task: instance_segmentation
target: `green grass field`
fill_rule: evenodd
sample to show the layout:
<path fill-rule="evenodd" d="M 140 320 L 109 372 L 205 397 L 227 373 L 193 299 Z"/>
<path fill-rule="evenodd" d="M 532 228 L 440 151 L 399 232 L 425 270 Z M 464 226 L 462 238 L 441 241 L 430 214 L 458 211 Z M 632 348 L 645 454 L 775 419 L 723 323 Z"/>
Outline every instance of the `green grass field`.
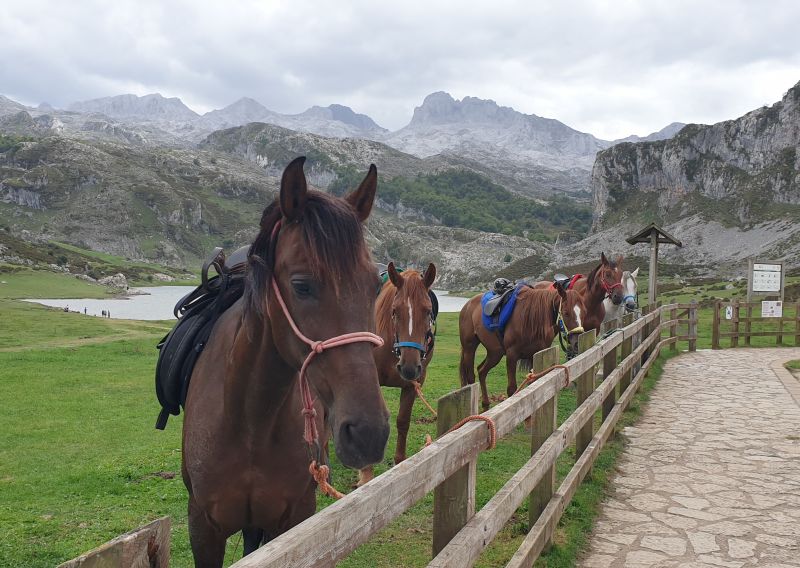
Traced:
<path fill-rule="evenodd" d="M 181 418 L 173 418 L 164 432 L 153 429 L 158 408 L 153 387 L 156 343 L 169 327 L 169 323 L 104 320 L 19 302 L 6 298 L 60 292 L 63 298 L 78 293 L 71 287 L 85 283 L 66 276 L 50 275 L 46 283 L 33 280 L 8 280 L 0 287 L 0 319 L 0 400 L 0 522 L 5 532 L 0 540 L 0 566 L 53 566 L 157 517 L 168 514 L 173 518 L 172 566 L 191 566 L 186 523 L 186 492 L 179 475 Z M 424 566 L 430 558 L 432 494 L 426 498 L 340 564 L 349 567 Z M 617 439 L 605 449 L 562 520 L 552 550 L 539 561 L 537 566 L 572 567 L 584 541 L 623 442 Z M 530 437 L 521 428 L 498 444 L 497 450 L 483 453 L 479 458 L 477 506 L 481 507 L 529 457 Z M 441 314 L 435 355 L 424 390 L 430 402 L 458 387 L 457 314 Z M 480 559 L 478 566 L 503 566 L 518 547 L 527 529 L 527 511 L 524 505 Z M 421 449 L 425 434 L 436 431 L 423 405 L 416 404 L 409 439 L 410 455 Z M 633 422 L 661 367 L 658 361 L 641 394 L 623 419 L 623 424 Z M 334 485 L 347 491 L 357 475 L 334 462 Z M 572 389 L 559 396 L 559 421 L 563 421 L 576 407 Z M 497 394 L 506 392 L 503 363 L 490 374 L 490 391 Z M 702 311 L 699 348 L 710 346 L 710 310 Z M 241 540 L 234 536 L 229 542 L 228 563 L 241 556 Z M 399 402 L 399 391 L 387 388 L 384 393 L 393 417 Z M 559 462 L 558 477 L 565 475 L 575 458 L 569 449 Z M 393 424 L 386 461 L 375 469 L 378 474 L 389 467 L 395 441 Z M 330 502 L 321 497 L 320 508 Z"/>

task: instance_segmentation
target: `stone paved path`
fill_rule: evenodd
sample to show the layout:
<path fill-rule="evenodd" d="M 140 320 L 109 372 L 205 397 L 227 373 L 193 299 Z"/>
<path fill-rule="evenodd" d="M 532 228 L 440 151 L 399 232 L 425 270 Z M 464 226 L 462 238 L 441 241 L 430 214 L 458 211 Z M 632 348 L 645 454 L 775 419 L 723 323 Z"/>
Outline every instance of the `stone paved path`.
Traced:
<path fill-rule="evenodd" d="M 670 360 L 639 423 L 623 432 L 631 440 L 619 465 L 612 492 L 604 503 L 586 552 L 579 565 L 585 567 L 800 567 L 800 383 L 778 363 L 800 357 L 800 349 L 786 349 L 744 349 L 696 352 Z"/>

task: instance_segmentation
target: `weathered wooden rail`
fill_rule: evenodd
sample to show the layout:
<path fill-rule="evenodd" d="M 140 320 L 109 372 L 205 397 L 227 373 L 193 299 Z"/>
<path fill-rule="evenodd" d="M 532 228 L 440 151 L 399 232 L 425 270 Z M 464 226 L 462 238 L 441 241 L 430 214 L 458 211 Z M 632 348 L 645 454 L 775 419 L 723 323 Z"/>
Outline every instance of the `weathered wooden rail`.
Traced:
<path fill-rule="evenodd" d="M 332 566 L 436 488 L 434 502 L 433 567 L 470 567 L 529 495 L 532 528 L 508 566 L 530 566 L 551 540 L 558 520 L 599 453 L 662 348 L 686 340 L 693 351 L 697 340 L 697 304 L 657 305 L 634 322 L 629 315 L 620 323 L 607 324 L 600 332 L 614 331 L 596 343 L 594 331 L 581 336 L 582 353 L 566 364 L 568 371 L 559 367 L 483 414 L 495 422 L 498 438 L 511 432 L 524 421 L 532 418 L 532 457 L 480 511 L 475 512 L 475 483 L 477 455 L 488 446 L 489 438 L 485 422 L 471 422 L 435 441 L 431 445 L 233 565 L 237 568 Z M 477 400 L 474 384 L 440 399 L 440 434 L 463 415 L 476 412 Z M 556 426 L 557 393 L 571 384 L 576 383 L 577 408 L 563 424 Z M 576 464 L 555 490 L 555 464 L 561 452 L 576 442 Z M 552 347 L 538 354 L 534 359 L 535 370 L 548 369 L 559 357 Z M 599 430 L 594 431 L 595 414 L 603 416 Z M 686 335 L 678 334 L 679 325 L 687 325 Z M 597 384 L 598 368 L 602 366 L 602 381 Z M 670 335 L 662 339 L 664 330 Z"/>
<path fill-rule="evenodd" d="M 740 339 L 744 339 L 744 346 L 750 346 L 752 337 L 776 337 L 776 345 L 783 345 L 785 336 L 794 336 L 794 346 L 800 346 L 800 302 L 793 304 L 783 303 L 783 317 L 768 317 L 754 316 L 754 311 L 761 311 L 761 302 L 733 301 L 717 301 L 714 306 L 712 330 L 712 349 L 721 349 L 722 338 L 730 338 L 730 347 L 739 347 Z M 730 320 L 725 316 L 726 312 L 730 315 Z"/>

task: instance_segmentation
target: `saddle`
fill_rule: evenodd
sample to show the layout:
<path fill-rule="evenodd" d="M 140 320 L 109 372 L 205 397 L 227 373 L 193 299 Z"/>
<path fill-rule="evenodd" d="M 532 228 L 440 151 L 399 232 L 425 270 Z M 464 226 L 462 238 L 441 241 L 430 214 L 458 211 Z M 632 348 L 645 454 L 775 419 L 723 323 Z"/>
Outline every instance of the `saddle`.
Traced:
<path fill-rule="evenodd" d="M 488 330 L 497 332 L 502 337 L 504 329 L 512 314 L 514 309 L 519 291 L 523 287 L 527 285 L 523 283 L 516 284 L 502 278 L 496 280 L 493 290 L 487 291 L 481 299 L 482 317 L 483 324 Z"/>
<path fill-rule="evenodd" d="M 501 310 L 504 305 L 506 304 L 515 288 L 515 284 L 504 278 L 497 278 L 494 283 L 493 289 L 491 292 L 492 296 L 486 300 L 482 307 L 484 316 L 491 317 Z"/>
<path fill-rule="evenodd" d="M 161 408 L 155 427 L 164 430 L 170 414 L 177 416 L 185 403 L 193 368 L 219 316 L 243 295 L 248 247 L 237 249 L 227 260 L 221 247 L 217 247 L 203 265 L 201 275 L 201 285 L 176 302 L 173 312 L 178 320 L 172 330 L 156 345 L 159 352 L 155 376 L 156 392 Z M 209 279 L 209 270 L 212 266 L 217 274 Z"/>
<path fill-rule="evenodd" d="M 576 274 L 570 277 L 560 273 L 554 274 L 553 283 L 553 288 L 558 283 L 564 290 L 568 290 L 572 289 L 576 282 L 582 278 L 583 278 L 583 274 Z"/>

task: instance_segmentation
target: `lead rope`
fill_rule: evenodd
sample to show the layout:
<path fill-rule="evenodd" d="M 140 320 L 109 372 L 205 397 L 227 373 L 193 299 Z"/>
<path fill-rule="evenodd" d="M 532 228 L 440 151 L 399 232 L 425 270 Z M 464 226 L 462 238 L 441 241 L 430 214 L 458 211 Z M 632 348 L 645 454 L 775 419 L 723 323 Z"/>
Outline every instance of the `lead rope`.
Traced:
<path fill-rule="evenodd" d="M 301 413 L 304 418 L 304 440 L 308 446 L 312 457 L 309 467 L 309 471 L 323 493 L 338 500 L 344 495 L 338 491 L 327 482 L 329 467 L 324 464 L 320 465 L 314 457 L 313 451 L 319 448 L 319 438 L 315 418 L 317 414 L 314 408 L 314 399 L 306 375 L 306 370 L 316 355 L 321 354 L 327 349 L 358 342 L 367 342 L 379 347 L 384 344 L 383 339 L 379 336 L 370 332 L 353 332 L 337 336 L 321 341 L 315 341 L 310 339 L 301 332 L 291 316 L 278 287 L 275 278 L 272 278 L 272 289 L 285 317 L 298 339 L 310 346 L 311 350 L 302 364 L 299 375 L 299 383 L 303 406 Z M 276 239 L 281 224 L 280 220 L 273 230 L 272 239 L 276 246 Z"/>
<path fill-rule="evenodd" d="M 551 366 L 544 370 L 539 372 L 534 372 L 533 370 L 527 374 L 526 378 L 518 387 L 514 394 L 516 394 L 524 388 L 555 369 L 561 368 L 565 370 L 566 377 L 564 385 L 564 389 L 569 386 L 570 380 L 570 372 L 568 366 L 561 364 L 557 364 Z"/>
<path fill-rule="evenodd" d="M 436 410 L 432 407 L 424 397 L 421 384 L 417 381 L 412 381 L 417 397 L 421 400 L 431 413 L 435 419 L 438 417 Z"/>
<path fill-rule="evenodd" d="M 445 432 L 442 436 L 444 436 L 458 429 L 469 422 L 474 421 L 482 421 L 487 424 L 489 431 L 489 446 L 485 449 L 490 450 L 496 448 L 496 425 L 492 419 L 483 415 L 471 415 L 466 417 L 458 422 Z M 432 444 L 432 439 L 430 435 L 426 433 L 425 445 L 426 447 Z"/>

